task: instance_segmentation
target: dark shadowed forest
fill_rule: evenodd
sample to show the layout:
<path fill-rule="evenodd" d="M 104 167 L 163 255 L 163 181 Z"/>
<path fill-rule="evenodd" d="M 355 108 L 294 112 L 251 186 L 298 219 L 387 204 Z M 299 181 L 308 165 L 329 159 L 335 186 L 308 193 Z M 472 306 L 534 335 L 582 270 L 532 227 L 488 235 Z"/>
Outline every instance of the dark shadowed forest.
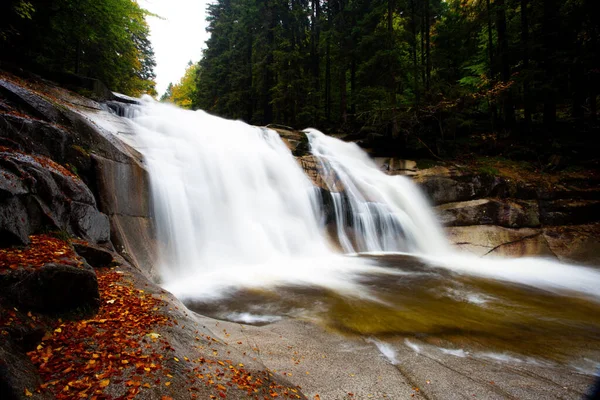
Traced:
<path fill-rule="evenodd" d="M 0 62 L 32 71 L 59 80 L 68 73 L 100 79 L 112 90 L 135 96 L 145 93 L 156 94 L 154 87 L 154 54 L 149 38 L 149 29 L 145 19 L 149 13 L 140 7 L 137 2 L 128 0 L 3 0 L 0 9 Z"/>
<path fill-rule="evenodd" d="M 386 154 L 436 158 L 456 157 L 471 153 L 537 161 L 555 166 L 596 158 L 597 106 L 600 69 L 598 46 L 600 23 L 591 0 L 218 0 L 208 6 L 208 30 L 211 34 L 198 64 L 190 63 L 183 79 L 170 85 L 163 98 L 186 108 L 202 109 L 217 115 L 261 125 L 276 124 L 297 128 L 316 127 L 330 133 L 342 133 Z M 103 80 L 111 89 L 132 95 L 154 94 L 154 58 L 145 17 L 150 14 L 131 0 L 71 1 L 10 0 L 3 3 L 0 21 L 0 46 L 3 61 L 45 74 L 65 72 Z M 180 40 L 195 41 L 192 36 Z"/>
<path fill-rule="evenodd" d="M 219 0 L 209 7 L 209 30 L 211 35 L 199 65 L 190 65 L 185 78 L 164 95 L 181 105 L 256 124 L 276 123 L 301 128 L 312 125 L 331 132 L 349 133 L 397 153 L 405 150 L 454 156 L 472 146 L 476 152 L 489 152 L 517 158 L 536 158 L 539 152 L 565 154 L 572 158 L 595 156 L 588 151 L 597 133 L 597 103 L 600 62 L 598 48 L 599 23 L 592 0 L 335 0 L 328 1 L 310 0 Z"/>

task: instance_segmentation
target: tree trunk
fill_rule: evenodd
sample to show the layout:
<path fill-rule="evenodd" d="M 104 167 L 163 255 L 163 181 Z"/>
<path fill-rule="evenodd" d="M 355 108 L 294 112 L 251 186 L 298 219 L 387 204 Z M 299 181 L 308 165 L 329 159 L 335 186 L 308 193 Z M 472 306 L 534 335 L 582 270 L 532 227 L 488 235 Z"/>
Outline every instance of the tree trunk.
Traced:
<path fill-rule="evenodd" d="M 509 56 L 508 53 L 508 44 L 506 20 L 505 0 L 496 0 L 497 33 L 500 51 L 501 76 L 503 83 L 508 83 L 511 77 Z M 513 107 L 512 95 L 512 91 L 509 87 L 503 94 L 502 98 L 503 102 L 504 122 L 506 129 L 511 130 L 514 128 L 515 120 L 515 115 Z"/>
<path fill-rule="evenodd" d="M 432 67 L 431 56 L 431 47 L 430 38 L 431 34 L 430 29 L 431 24 L 430 15 L 430 0 L 425 0 L 425 10 L 426 32 L 426 90 L 429 94 L 431 82 L 431 71 Z"/>
<path fill-rule="evenodd" d="M 246 101 L 247 103 L 246 117 L 248 123 L 252 123 L 253 113 L 254 109 L 253 94 L 253 65 L 252 61 L 253 49 L 253 36 L 251 31 L 249 31 L 247 39 L 248 40 L 247 47 L 247 73 L 247 93 L 248 93 Z"/>
<path fill-rule="evenodd" d="M 489 80 L 493 84 L 495 76 L 494 59 L 493 33 L 492 28 L 492 12 L 490 0 L 486 0 L 487 25 L 488 31 L 488 46 L 489 68 Z M 490 116 L 491 120 L 492 130 L 495 130 L 496 121 L 497 117 L 497 112 L 496 105 L 493 99 L 489 99 Z"/>
<path fill-rule="evenodd" d="M 331 120 L 331 59 L 330 50 L 331 46 L 330 33 L 329 33 L 327 38 L 326 53 L 326 60 L 325 83 L 325 104 L 326 118 L 329 123 Z"/>
<path fill-rule="evenodd" d="M 425 14 L 423 11 L 421 21 L 421 36 L 420 40 L 421 58 L 421 77 L 423 85 L 426 86 L 426 66 L 425 43 L 425 27 L 426 23 Z"/>
<path fill-rule="evenodd" d="M 417 56 L 417 44 L 416 21 L 416 13 L 415 0 L 410 0 L 411 16 L 411 34 L 412 38 L 411 43 L 411 49 L 413 64 L 414 84 L 414 88 L 416 104 L 418 106 L 420 102 L 419 83 L 419 76 Z"/>
<path fill-rule="evenodd" d="M 389 77 L 389 89 L 390 105 L 392 110 L 391 127 L 392 138 L 397 136 L 396 110 L 396 90 L 395 63 L 393 59 L 394 43 L 393 13 L 394 11 L 394 0 L 388 0 L 388 35 L 390 59 L 389 62 L 390 66 Z"/>
<path fill-rule="evenodd" d="M 586 72 L 587 74 L 588 100 L 590 116 L 590 120 L 594 125 L 597 120 L 597 105 L 598 83 L 598 71 L 600 71 L 600 56 L 598 48 L 599 25 L 597 17 L 594 12 L 597 1 L 595 0 L 585 0 L 585 6 L 587 11 L 588 19 L 591 23 L 590 42 L 588 53 L 592 55 L 589 65 Z"/>
<path fill-rule="evenodd" d="M 356 112 L 356 61 L 354 56 L 352 56 L 351 64 L 350 85 L 350 112 L 354 119 L 354 116 Z"/>
<path fill-rule="evenodd" d="M 547 131 L 551 131 L 555 128 L 556 118 L 556 96 L 554 88 L 555 84 L 555 78 L 554 74 L 555 66 L 556 43 L 558 31 L 556 25 L 559 22 L 556 17 L 556 0 L 544 0 L 543 15 L 543 32 L 545 48 L 545 55 L 543 64 L 546 75 L 545 83 L 546 87 L 544 91 L 544 102 L 543 121 Z"/>
<path fill-rule="evenodd" d="M 528 9 L 528 4 L 529 0 L 521 0 L 521 44 L 523 51 L 522 55 L 523 61 L 523 72 L 527 74 L 529 73 L 529 32 Z M 530 89 L 528 79 L 526 76 L 523 80 L 523 95 L 524 113 L 523 128 L 524 132 L 529 133 L 531 129 L 532 115 L 532 108 L 530 96 Z"/>
<path fill-rule="evenodd" d="M 585 70 L 583 64 L 580 62 L 575 62 L 571 67 L 572 105 L 572 117 L 578 125 L 583 122 L 585 114 L 584 109 L 584 104 L 586 95 L 585 84 Z M 581 48 L 577 45 L 576 51 L 579 53 Z"/>
<path fill-rule="evenodd" d="M 75 51 L 75 66 L 74 71 L 76 75 L 80 74 L 80 68 L 81 62 L 80 58 L 81 54 L 81 48 L 80 39 L 78 38 L 76 42 Z"/>
<path fill-rule="evenodd" d="M 319 24 L 320 18 L 320 0 L 312 0 L 312 6 L 313 10 L 312 14 L 311 33 L 311 67 L 312 73 L 314 94 L 312 99 L 315 110 L 319 108 L 320 104 L 319 98 L 320 88 L 320 59 L 318 50 L 320 38 Z M 314 124 L 318 124 L 318 117 L 319 113 L 313 113 L 316 119 Z"/>
<path fill-rule="evenodd" d="M 264 74 L 263 99 L 263 124 L 266 125 L 273 122 L 273 108 L 271 102 L 270 90 L 273 86 L 273 71 L 272 71 L 274 59 L 273 53 L 274 49 L 274 44 L 275 14 L 274 6 L 272 6 L 266 9 L 268 13 L 267 50 L 267 55 Z"/>
<path fill-rule="evenodd" d="M 342 120 L 342 124 L 346 124 L 347 120 L 347 88 L 346 75 L 347 69 L 343 67 L 340 72 L 340 111 Z"/>

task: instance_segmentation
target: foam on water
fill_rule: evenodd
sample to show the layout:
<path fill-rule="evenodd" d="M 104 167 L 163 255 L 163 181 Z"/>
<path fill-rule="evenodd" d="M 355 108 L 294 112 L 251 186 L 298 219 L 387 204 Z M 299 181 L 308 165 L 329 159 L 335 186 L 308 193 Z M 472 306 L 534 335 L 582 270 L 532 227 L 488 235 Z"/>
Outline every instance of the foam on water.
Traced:
<path fill-rule="evenodd" d="M 201 111 L 188 111 L 146 99 L 141 107 L 136 107 L 133 121 L 136 131 L 133 144 L 143 155 L 149 171 L 158 238 L 161 244 L 162 276 L 166 288 L 182 299 L 216 298 L 241 288 L 273 288 L 286 285 L 299 285 L 323 287 L 345 294 L 373 298 L 373 293 L 359 283 L 359 277 L 366 274 L 401 273 L 378 265 L 365 257 L 349 257 L 337 254 L 329 247 L 322 221 L 320 196 L 281 139 L 274 131 L 216 117 Z M 359 146 L 338 140 L 311 129 L 307 133 L 313 154 L 317 157 L 324 172 L 336 177 L 336 183 L 330 186 L 337 222 L 337 239 L 346 253 L 416 254 L 433 266 L 447 268 L 457 273 L 473 275 L 564 292 L 576 292 L 600 298 L 600 272 L 591 268 L 572 266 L 539 259 L 502 260 L 482 259 L 457 253 L 450 249 L 428 203 L 415 184 L 403 177 L 385 175 Z M 335 191 L 344 188 L 344 195 Z M 468 298 L 475 303 L 482 299 Z"/>
<path fill-rule="evenodd" d="M 382 172 L 363 150 L 353 143 L 348 143 L 326 135 L 314 129 L 307 129 L 312 152 L 319 160 L 332 196 L 335 210 L 338 240 L 346 252 L 375 254 L 414 252 L 433 266 L 447 268 L 458 273 L 473 275 L 563 292 L 577 292 L 600 299 L 600 271 L 586 267 L 566 265 L 555 261 L 536 258 L 506 259 L 479 258 L 451 250 L 437 222 L 427 201 L 414 183 L 402 176 L 391 176 Z M 345 199 L 337 191 L 344 188 Z M 477 297 L 469 300 L 477 303 Z"/>
<path fill-rule="evenodd" d="M 240 287 L 266 288 L 284 285 L 308 285 L 325 287 L 338 291 L 360 295 L 361 291 L 353 282 L 354 273 L 388 272 L 367 261 L 341 256 L 330 249 L 320 222 L 320 198 L 284 143 L 274 131 L 216 117 L 201 111 L 192 112 L 146 99 L 142 107 L 138 108 L 133 120 L 137 133 L 133 143 L 143 155 L 150 175 L 158 238 L 162 245 L 160 253 L 164 286 L 182 299 L 216 298 Z"/>
<path fill-rule="evenodd" d="M 397 354 L 395 349 L 389 344 L 373 338 L 369 338 L 365 341 L 375 344 L 375 345 L 383 356 L 392 364 L 395 365 L 399 363 L 397 359 Z"/>

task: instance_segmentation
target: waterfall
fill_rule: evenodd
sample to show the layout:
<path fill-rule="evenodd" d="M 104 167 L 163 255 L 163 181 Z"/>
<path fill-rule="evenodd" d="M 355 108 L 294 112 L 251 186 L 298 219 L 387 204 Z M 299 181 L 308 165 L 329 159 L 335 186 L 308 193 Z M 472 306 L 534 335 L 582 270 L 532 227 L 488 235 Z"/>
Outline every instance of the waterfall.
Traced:
<path fill-rule="evenodd" d="M 317 192 L 299 167 L 289 150 L 274 131 L 216 117 L 201 111 L 185 111 L 172 106 L 148 101 L 134 119 L 138 130 L 138 149 L 144 154 L 150 176 L 155 204 L 158 234 L 164 245 L 163 258 L 169 260 L 169 268 L 164 271 L 167 279 L 173 276 L 187 276 L 216 264 L 259 263 L 272 258 L 325 254 L 329 251 L 318 223 L 319 198 Z"/>
<path fill-rule="evenodd" d="M 346 253 L 363 252 L 405 252 L 427 254 L 442 254 L 448 251 L 447 243 L 426 199 L 413 182 L 402 176 L 391 176 L 382 172 L 363 150 L 354 143 L 349 143 L 326 135 L 314 129 L 306 130 L 312 153 L 318 160 L 325 176 L 334 178 L 324 179 L 331 193 L 335 211 L 338 240 Z M 339 193 L 340 187 L 343 193 Z"/>
<path fill-rule="evenodd" d="M 314 187 L 277 133 L 271 130 L 213 116 L 201 111 L 188 111 L 148 99 L 124 114 L 130 117 L 136 133 L 129 141 L 142 153 L 149 172 L 158 237 L 162 280 L 166 288 L 182 299 L 197 299 L 222 296 L 241 288 L 258 289 L 293 285 L 321 287 L 355 296 L 373 297 L 373 291 L 361 283 L 361 277 L 370 274 L 404 275 L 401 268 L 388 268 L 369 257 L 346 257 L 331 249 L 323 224 L 320 191 Z M 384 175 L 358 146 L 325 135 L 311 128 L 307 133 L 312 152 L 326 176 L 335 176 L 335 182 L 329 182 L 337 228 L 337 240 L 345 253 L 400 252 L 416 254 L 430 266 L 446 268 L 457 272 L 540 287 L 580 292 L 597 297 L 600 284 L 600 274 L 596 270 L 537 259 L 507 260 L 484 260 L 451 251 L 428 203 L 415 184 L 403 177 Z"/>

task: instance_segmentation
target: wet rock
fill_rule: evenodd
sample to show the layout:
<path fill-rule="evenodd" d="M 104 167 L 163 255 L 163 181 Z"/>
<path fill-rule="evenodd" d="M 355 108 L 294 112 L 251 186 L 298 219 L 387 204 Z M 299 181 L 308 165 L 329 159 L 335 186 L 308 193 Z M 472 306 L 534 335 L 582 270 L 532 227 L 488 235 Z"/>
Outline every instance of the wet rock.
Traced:
<path fill-rule="evenodd" d="M 538 216 L 538 203 L 533 201 L 513 200 L 487 199 L 479 199 L 463 202 L 453 203 L 449 203 L 438 206 L 436 208 L 440 222 L 446 226 L 490 225 L 496 225 L 509 228 L 538 227 L 540 223 Z"/>
<path fill-rule="evenodd" d="M 305 173 L 313 183 L 316 186 L 327 191 L 340 192 L 344 190 L 343 186 L 337 175 L 334 171 L 323 169 L 319 161 L 315 156 L 309 155 L 296 158 L 301 167 Z"/>
<path fill-rule="evenodd" d="M 2 340 L 0 343 L 0 399 L 5 400 L 38 399 L 51 399 L 53 396 L 35 393 L 35 389 L 38 388 L 42 381 L 37 372 L 37 370 L 26 355 L 20 351 L 17 347 L 8 340 Z M 30 393 L 32 393 L 32 397 L 26 396 L 26 390 Z"/>
<path fill-rule="evenodd" d="M 27 209 L 23 203 L 17 198 L 10 198 L 6 199 L 0 200 L 0 246 L 7 246 L 20 244 L 24 245 L 29 243 L 29 233 L 35 229 L 29 224 L 29 218 Z"/>
<path fill-rule="evenodd" d="M 394 175 L 398 174 L 403 175 L 415 175 L 417 172 L 417 163 L 411 160 L 407 160 L 390 157 L 376 157 L 372 159 L 380 169 L 386 173 Z"/>
<path fill-rule="evenodd" d="M 543 232 L 545 238 L 550 248 L 562 261 L 588 264 L 595 265 L 600 265 L 600 223 L 595 223 L 591 224 L 563 226 L 550 226 L 544 227 Z"/>
<path fill-rule="evenodd" d="M 0 116 L 0 136 L 4 139 L 10 141 L 3 143 L 21 151 L 34 153 L 53 158 L 59 162 L 64 162 L 66 158 L 66 150 L 69 144 L 69 133 L 63 129 L 43 121 L 7 114 Z"/>
<path fill-rule="evenodd" d="M 512 229 L 491 225 L 485 225 L 481 226 L 474 226 L 452 227 L 446 228 L 449 240 L 458 249 L 480 256 L 495 255 L 509 257 L 538 256 L 544 256 L 555 257 L 544 237 L 540 229 L 523 228 L 521 229 Z"/>
<path fill-rule="evenodd" d="M 469 174 L 443 167 L 435 167 L 428 170 L 421 171 L 413 177 L 415 181 L 428 196 L 435 205 L 472 200 L 495 195 L 498 187 L 503 183 L 502 179 L 486 175 Z"/>
<path fill-rule="evenodd" d="M 18 85 L 6 79 L 0 79 L 0 99 L 13 114 L 0 114 L 0 144 L 28 153 L 32 153 L 46 156 L 63 165 L 71 165 L 90 188 L 95 191 L 90 154 L 94 153 L 113 160 L 125 162 L 130 158 L 125 145 L 112 134 L 93 124 L 83 113 L 102 113 L 102 107 L 97 103 L 46 83 L 36 82 L 37 92 Z"/>
<path fill-rule="evenodd" d="M 14 324 L 3 329 L 15 344 L 21 351 L 26 352 L 33 350 L 42 340 L 46 330 L 40 325 L 35 325 L 31 326 L 26 324 Z"/>
<path fill-rule="evenodd" d="M 155 281 L 160 281 L 160 276 L 158 268 L 158 257 L 157 252 L 159 245 L 156 238 L 154 220 L 148 217 L 141 217 L 121 215 L 114 214 L 110 217 L 111 227 L 111 238 L 112 242 L 119 254 L 132 264 L 145 273 Z"/>
<path fill-rule="evenodd" d="M 600 220 L 600 201 L 596 200 L 564 199 L 558 200 L 540 200 L 540 220 L 545 225 L 575 225 L 595 222 Z"/>
<path fill-rule="evenodd" d="M 146 170 L 138 163 L 131 160 L 128 162 L 117 162 L 94 154 L 92 157 L 96 174 L 96 180 L 99 193 L 99 205 L 101 210 L 109 215 L 123 215 L 141 217 L 146 217 L 150 216 L 150 187 L 149 178 Z"/>
<path fill-rule="evenodd" d="M 100 209 L 109 215 L 110 220 L 111 240 L 118 252 L 131 263 L 147 273 L 154 279 L 159 279 L 156 251 L 158 247 L 156 240 L 155 227 L 150 204 L 150 184 L 147 172 L 140 163 L 133 158 L 127 163 L 116 162 L 96 155 L 92 157 L 95 166 L 97 186 L 100 194 L 99 201 Z"/>
<path fill-rule="evenodd" d="M 75 252 L 86 260 L 88 264 L 95 268 L 102 268 L 111 266 L 112 264 L 116 262 L 111 252 L 101 248 L 97 246 L 93 246 L 88 244 L 74 243 L 73 245 Z"/>
<path fill-rule="evenodd" d="M 21 111 L 38 119 L 55 122 L 62 125 L 69 123 L 59 108 L 48 100 L 30 90 L 6 80 L 0 79 L 0 93 Z"/>
<path fill-rule="evenodd" d="M 71 202 L 70 212 L 71 222 L 70 226 L 76 236 L 77 236 L 94 243 L 104 243 L 109 241 L 110 237 L 110 229 L 109 220 L 106 215 L 101 213 L 92 205 L 75 202 Z"/>
<path fill-rule="evenodd" d="M 29 243 L 28 235 L 49 230 L 61 230 L 96 243 L 109 241 L 110 231 L 108 218 L 97 210 L 94 197 L 86 185 L 77 177 L 46 158 L 30 156 L 26 154 L 0 151 L 0 246 Z"/>
<path fill-rule="evenodd" d="M 96 312 L 100 302 L 96 275 L 92 267 L 86 265 L 82 268 L 67 265 L 55 264 L 46 264 L 40 268 L 32 270 L 24 269 L 4 271 L 0 274 L 0 286 L 3 290 L 1 295 L 20 307 L 52 314 L 79 311 L 85 313 Z"/>

